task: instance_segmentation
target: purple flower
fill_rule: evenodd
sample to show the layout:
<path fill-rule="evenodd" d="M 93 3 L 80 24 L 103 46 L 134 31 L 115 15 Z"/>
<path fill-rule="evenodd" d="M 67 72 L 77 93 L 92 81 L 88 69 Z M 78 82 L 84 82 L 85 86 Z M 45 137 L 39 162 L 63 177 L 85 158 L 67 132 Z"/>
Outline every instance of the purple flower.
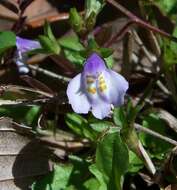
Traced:
<path fill-rule="evenodd" d="M 30 40 L 22 38 L 21 38 L 17 36 L 16 39 L 16 45 L 17 49 L 15 57 L 15 62 L 18 68 L 19 73 L 27 74 L 29 72 L 29 68 L 27 67 L 25 63 L 26 63 L 27 59 L 27 52 L 32 50 L 41 48 L 41 46 L 39 42 L 38 41 Z"/>
<path fill-rule="evenodd" d="M 16 39 L 16 43 L 17 51 L 21 53 L 21 54 L 26 53 L 29 51 L 36 49 L 42 48 L 41 47 L 41 46 L 39 42 L 38 41 L 25 39 L 17 36 Z"/>
<path fill-rule="evenodd" d="M 77 113 L 87 113 L 91 110 L 94 116 L 99 119 L 102 119 L 109 115 L 111 110 L 111 105 L 117 106 L 121 106 L 124 102 L 124 97 L 126 92 L 128 88 L 128 83 L 124 77 L 112 70 L 108 69 L 105 65 L 104 60 L 95 53 L 93 53 L 86 61 L 84 67 L 83 72 L 74 77 L 70 82 L 67 89 L 67 95 L 70 103 L 73 109 Z"/>

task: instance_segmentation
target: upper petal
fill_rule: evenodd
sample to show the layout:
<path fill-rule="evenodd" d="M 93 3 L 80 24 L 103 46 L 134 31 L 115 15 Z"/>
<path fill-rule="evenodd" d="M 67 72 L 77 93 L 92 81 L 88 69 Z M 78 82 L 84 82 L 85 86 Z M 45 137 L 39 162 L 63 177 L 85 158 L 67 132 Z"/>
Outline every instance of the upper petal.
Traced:
<path fill-rule="evenodd" d="M 96 104 L 93 104 L 92 107 L 92 112 L 95 117 L 99 119 L 102 119 L 108 116 L 109 116 L 111 109 L 111 104 L 107 103 L 107 102 L 100 99 L 99 99 Z"/>
<path fill-rule="evenodd" d="M 24 52 L 30 51 L 34 49 L 38 49 L 42 47 L 41 46 L 39 42 L 38 41 L 25 39 L 17 36 L 16 39 L 16 44 L 18 51 L 22 52 L 20 53 L 26 53 Z"/>
<path fill-rule="evenodd" d="M 105 63 L 103 59 L 96 53 L 94 53 L 90 55 L 87 59 L 84 66 L 84 73 L 89 74 L 95 75 L 96 77 L 97 73 L 98 73 L 106 69 Z"/>
<path fill-rule="evenodd" d="M 73 109 L 76 113 L 88 113 L 88 112 L 90 109 L 90 104 L 86 95 L 85 94 L 85 93 L 82 87 L 81 74 L 79 74 L 75 76 L 69 83 L 67 89 L 67 94 L 69 101 L 69 102 L 71 105 Z"/>

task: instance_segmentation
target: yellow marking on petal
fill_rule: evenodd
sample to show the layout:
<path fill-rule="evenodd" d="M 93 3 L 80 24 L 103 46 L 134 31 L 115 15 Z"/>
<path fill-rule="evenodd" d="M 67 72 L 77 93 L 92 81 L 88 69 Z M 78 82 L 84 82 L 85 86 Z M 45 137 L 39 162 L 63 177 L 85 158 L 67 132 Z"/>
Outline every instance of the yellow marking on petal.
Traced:
<path fill-rule="evenodd" d="M 95 94 L 96 92 L 96 88 L 90 88 L 92 87 L 88 88 L 87 87 L 87 91 L 92 94 Z"/>
<path fill-rule="evenodd" d="M 105 80 L 100 80 L 99 83 L 100 87 L 102 85 L 105 85 Z"/>
<path fill-rule="evenodd" d="M 99 85 L 99 90 L 102 92 L 104 92 L 107 88 L 106 84 L 101 84 L 103 85 Z"/>
<path fill-rule="evenodd" d="M 87 84 L 90 84 L 95 82 L 95 79 L 90 77 L 87 77 L 87 81 L 86 79 Z"/>
<path fill-rule="evenodd" d="M 98 78 L 98 80 L 104 80 L 104 79 L 103 75 L 99 75 Z"/>

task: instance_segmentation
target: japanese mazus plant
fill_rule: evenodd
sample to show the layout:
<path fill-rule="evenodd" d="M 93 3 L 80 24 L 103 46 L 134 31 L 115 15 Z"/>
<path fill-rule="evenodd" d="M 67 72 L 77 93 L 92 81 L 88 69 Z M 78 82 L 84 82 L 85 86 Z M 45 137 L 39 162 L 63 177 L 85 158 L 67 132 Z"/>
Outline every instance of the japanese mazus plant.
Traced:
<path fill-rule="evenodd" d="M 69 83 L 67 90 L 67 95 L 72 108 L 76 113 L 85 114 L 91 111 L 94 116 L 99 119 L 102 119 L 110 115 L 111 109 L 114 106 L 121 106 L 124 102 L 124 97 L 129 86 L 128 82 L 126 80 L 123 76 L 112 70 L 107 68 L 105 63 L 103 59 L 96 53 L 92 53 L 86 60 L 84 66 L 83 71 L 74 77 Z"/>

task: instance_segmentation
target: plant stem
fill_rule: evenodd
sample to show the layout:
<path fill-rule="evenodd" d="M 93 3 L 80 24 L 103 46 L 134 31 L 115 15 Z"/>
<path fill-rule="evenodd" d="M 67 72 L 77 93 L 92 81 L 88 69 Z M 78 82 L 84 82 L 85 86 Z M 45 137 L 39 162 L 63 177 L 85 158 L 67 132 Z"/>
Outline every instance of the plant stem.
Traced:
<path fill-rule="evenodd" d="M 134 129 L 140 130 L 138 131 L 144 132 L 155 137 L 165 141 L 175 146 L 177 146 L 177 141 L 174 140 L 168 137 L 162 135 L 158 133 L 147 128 L 143 127 L 140 125 L 135 123 L 134 127 L 136 128 Z"/>
<path fill-rule="evenodd" d="M 107 2 L 108 2 L 118 9 L 121 12 L 129 18 L 130 18 L 131 21 L 138 25 L 139 25 L 144 28 L 164 36 L 171 39 L 172 40 L 176 41 L 177 43 L 177 38 L 172 36 L 168 33 L 159 29 L 154 26 L 153 26 L 145 21 L 144 21 L 138 17 L 128 10 L 123 6 L 114 0 L 107 0 Z"/>
<path fill-rule="evenodd" d="M 130 22 L 127 22 L 123 28 L 114 36 L 107 42 L 105 43 L 104 47 L 109 47 L 110 46 L 116 41 L 122 38 L 128 31 L 131 25 L 135 24 L 134 23 L 133 21 L 128 21 Z"/>
<path fill-rule="evenodd" d="M 5 90 L 5 92 L 9 90 L 13 91 L 14 90 L 22 90 L 36 93 L 44 96 L 49 98 L 53 98 L 54 96 L 54 95 L 40 90 L 27 87 L 15 85 L 3 85 L 1 86 L 0 87 L 1 89 L 0 90 L 2 90 L 2 94 Z"/>
<path fill-rule="evenodd" d="M 140 141 L 139 142 L 139 148 L 144 160 L 147 167 L 153 176 L 156 172 L 156 169 L 151 159 L 146 151 Z"/>
<path fill-rule="evenodd" d="M 54 73 L 45 69 L 41 68 L 37 66 L 32 65 L 28 65 L 29 68 L 33 70 L 41 73 L 45 75 L 56 79 L 61 80 L 65 82 L 69 82 L 71 79 L 67 77 L 65 77 L 61 75 Z"/>

